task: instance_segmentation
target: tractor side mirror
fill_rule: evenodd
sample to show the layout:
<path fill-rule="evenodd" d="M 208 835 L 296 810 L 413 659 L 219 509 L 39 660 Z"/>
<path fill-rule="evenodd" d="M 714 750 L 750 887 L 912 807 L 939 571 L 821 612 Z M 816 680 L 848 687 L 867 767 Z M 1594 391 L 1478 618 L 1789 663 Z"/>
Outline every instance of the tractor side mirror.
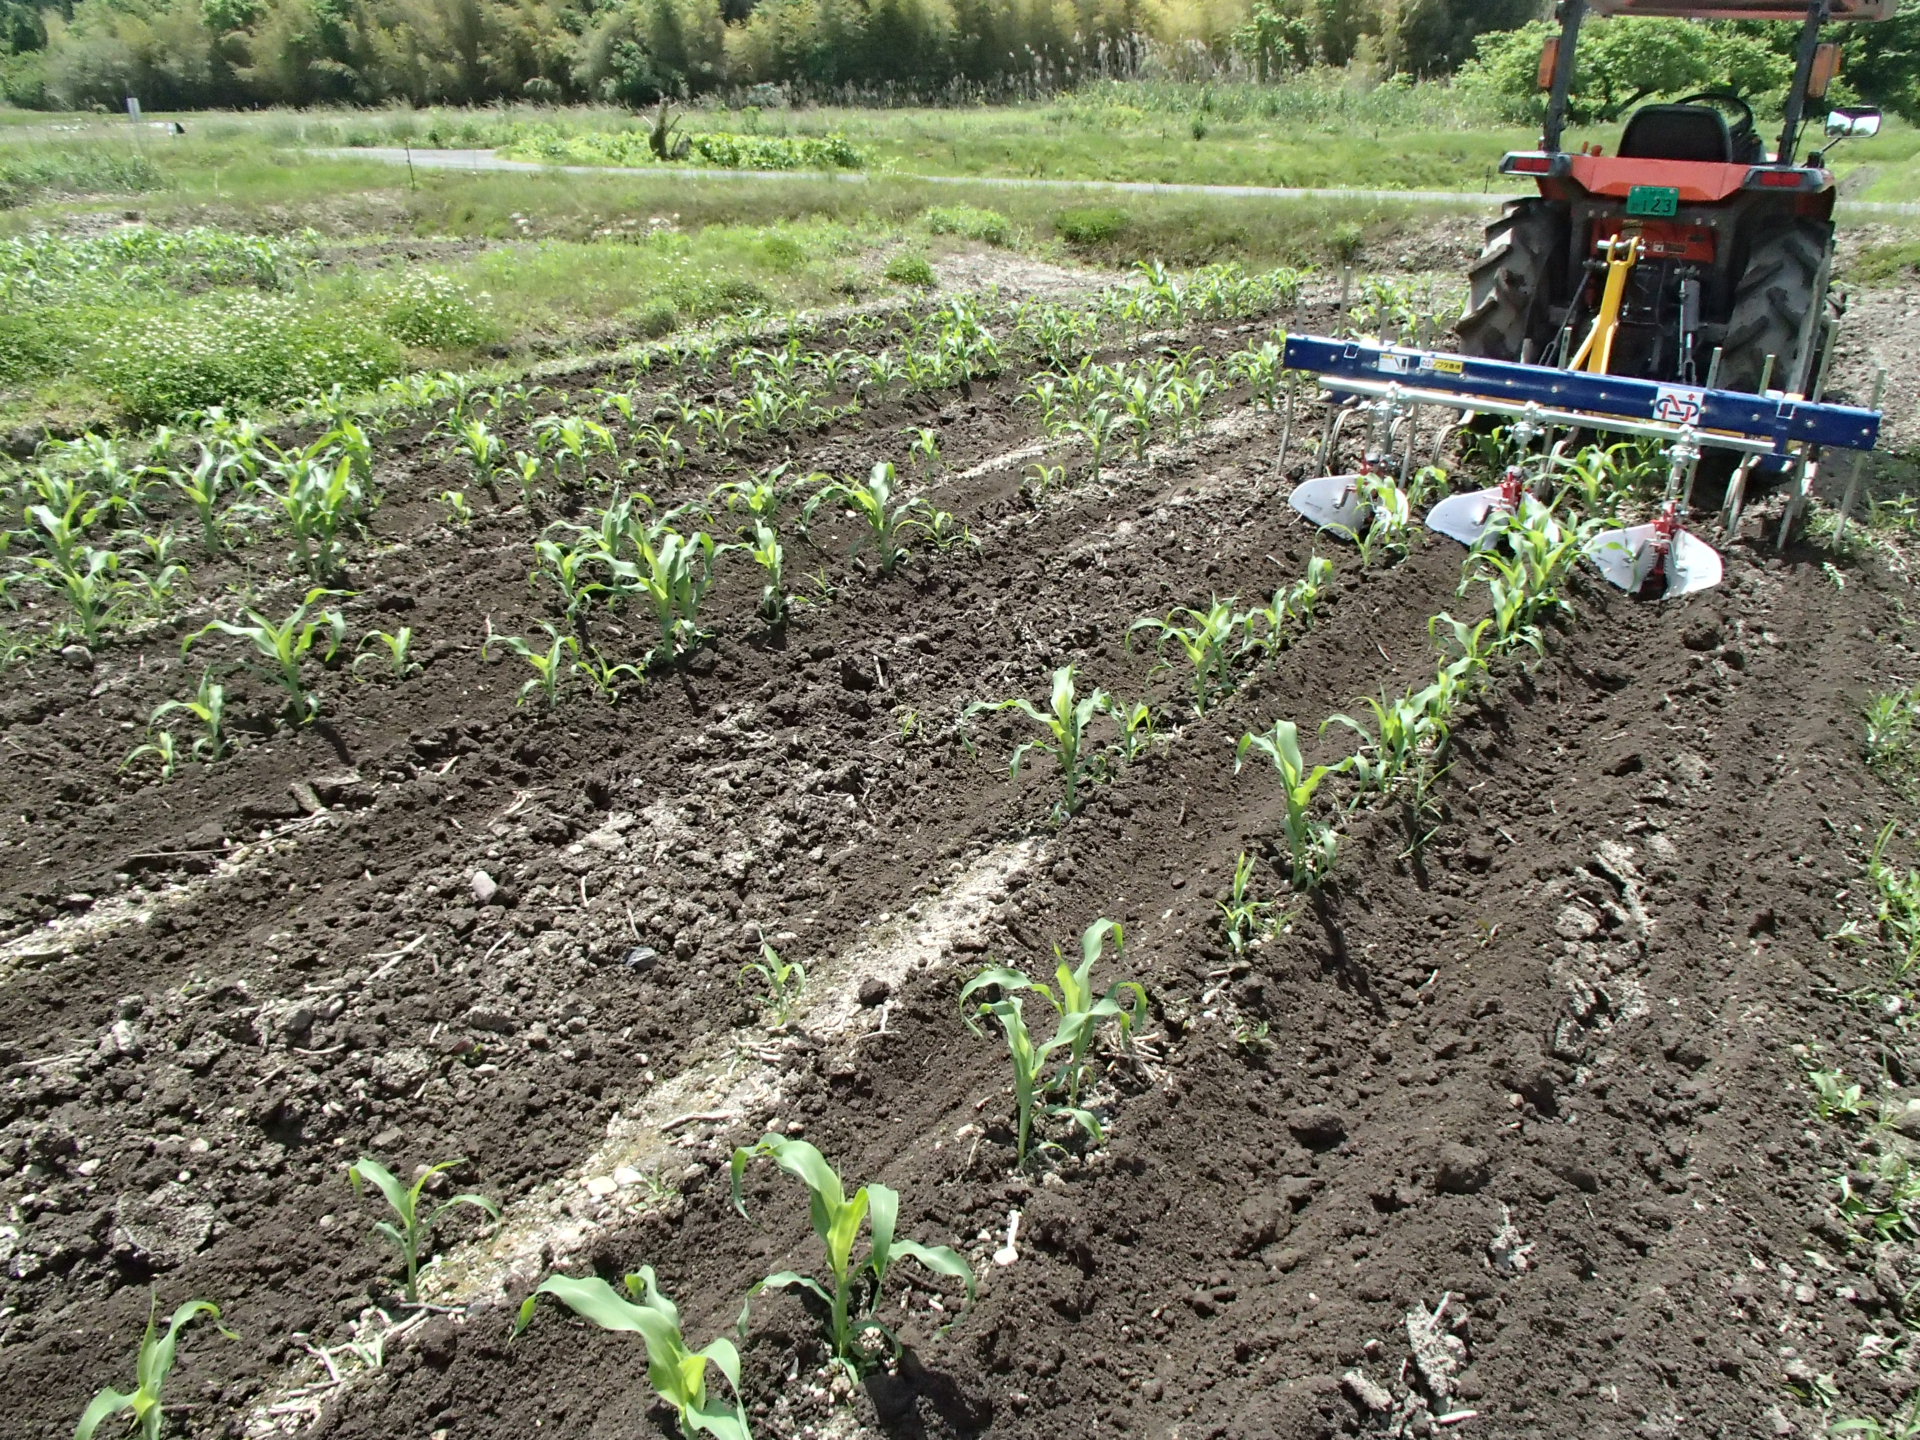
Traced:
<path fill-rule="evenodd" d="M 1883 122 L 1883 113 L 1877 108 L 1834 108 L 1828 114 L 1825 124 L 1826 134 L 1830 139 L 1871 138 L 1880 132 Z"/>

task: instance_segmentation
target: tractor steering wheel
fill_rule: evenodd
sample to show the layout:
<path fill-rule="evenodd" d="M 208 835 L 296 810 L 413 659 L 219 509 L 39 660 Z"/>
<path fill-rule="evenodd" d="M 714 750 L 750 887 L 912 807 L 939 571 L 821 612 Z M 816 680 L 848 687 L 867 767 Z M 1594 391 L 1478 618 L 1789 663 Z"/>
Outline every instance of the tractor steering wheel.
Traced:
<path fill-rule="evenodd" d="M 1751 105 L 1740 96 L 1730 91 L 1707 91 L 1690 95 L 1672 103 L 1683 105 L 1702 103 L 1709 103 L 1732 111 L 1730 129 L 1733 157 L 1736 162 L 1748 162 L 1757 158 L 1758 142 L 1755 115 Z"/>

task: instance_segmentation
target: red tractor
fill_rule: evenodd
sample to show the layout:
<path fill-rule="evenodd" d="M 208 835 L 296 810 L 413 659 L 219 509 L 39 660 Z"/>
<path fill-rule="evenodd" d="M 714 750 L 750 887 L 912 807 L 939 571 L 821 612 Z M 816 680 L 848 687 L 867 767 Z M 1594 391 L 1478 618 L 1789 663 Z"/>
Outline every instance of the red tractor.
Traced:
<path fill-rule="evenodd" d="M 1839 68 L 1839 47 L 1820 40 L 1826 23 L 1891 18 L 1899 0 L 1560 0 L 1561 31 L 1542 55 L 1541 84 L 1550 97 L 1541 150 L 1505 156 L 1502 173 L 1536 178 L 1541 195 L 1513 202 L 1487 233 L 1487 246 L 1471 274 L 1471 301 L 1458 329 L 1461 352 L 1470 356 L 1727 390 L 1809 396 L 1820 386 L 1830 320 L 1828 294 L 1834 247 L 1835 182 L 1820 151 L 1798 158 L 1808 104 L 1822 102 Z M 1747 101 L 1730 92 L 1710 92 L 1638 109 L 1626 126 L 1616 154 L 1562 148 L 1581 25 L 1588 13 L 1738 20 L 1797 19 L 1802 27 L 1778 148 L 1768 152 Z M 1830 110 L 1824 130 L 1831 139 L 1873 135 L 1881 124 L 1877 110 Z"/>

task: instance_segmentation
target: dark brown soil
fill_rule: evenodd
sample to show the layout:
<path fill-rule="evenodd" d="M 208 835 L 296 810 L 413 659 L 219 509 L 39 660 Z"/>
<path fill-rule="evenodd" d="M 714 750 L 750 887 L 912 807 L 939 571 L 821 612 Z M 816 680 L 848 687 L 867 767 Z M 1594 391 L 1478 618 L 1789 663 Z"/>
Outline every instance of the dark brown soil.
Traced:
<path fill-rule="evenodd" d="M 239 1340 L 191 1331 L 172 1391 L 186 1435 L 269 1433 L 262 1407 L 391 1289 L 392 1264 L 343 1172 L 363 1152 L 396 1167 L 464 1156 L 457 1181 L 514 1209 L 565 1201 L 576 1228 L 547 1247 L 574 1274 L 656 1267 L 697 1342 L 731 1328 L 748 1287 L 772 1269 L 817 1267 L 799 1187 L 770 1171 L 748 1180 L 749 1221 L 729 1205 L 725 1153 L 777 1121 L 819 1145 L 847 1177 L 900 1190 L 903 1234 L 965 1249 L 982 1275 L 974 1305 L 904 1265 L 885 1303 L 910 1351 L 836 1406 L 814 1317 L 787 1297 L 756 1303 L 744 1379 L 758 1434 L 1318 1436 L 1380 1429 L 1345 1372 L 1474 1418 L 1444 1432 L 1507 1438 L 1814 1434 L 1821 1418 L 1781 1386 L 1789 1362 L 1833 1376 L 1843 1408 L 1885 1410 L 1913 1379 L 1863 1356 L 1878 1257 L 1831 1218 L 1840 1142 L 1813 1124 L 1799 1045 L 1904 1083 L 1915 1059 L 1860 1036 L 1861 958 L 1825 938 L 1860 916 L 1860 861 L 1899 798 L 1863 766 L 1859 709 L 1869 691 L 1915 676 L 1901 571 L 1747 538 L 1728 545 L 1728 583 L 1678 605 L 1633 602 L 1586 577 L 1543 662 L 1512 668 L 1456 737 L 1439 830 L 1416 848 L 1398 811 L 1357 813 L 1331 890 L 1243 961 L 1227 956 L 1215 908 L 1242 850 L 1261 853 L 1260 892 L 1285 890 L 1270 853 L 1283 808 L 1271 770 L 1234 771 L 1233 740 L 1287 717 L 1303 727 L 1432 671 L 1428 616 L 1456 608 L 1461 552 L 1436 539 L 1370 572 L 1347 550 L 1323 621 L 1200 720 L 1182 711 L 1183 682 L 1125 643 L 1134 617 L 1223 595 L 1254 599 L 1299 576 L 1317 540 L 1285 506 L 1274 419 L 1233 399 L 1211 433 L 1110 478 L 1034 501 L 1004 456 L 1034 437 L 1012 380 L 888 407 L 791 445 L 797 468 L 860 472 L 924 424 L 942 432 L 945 468 L 927 492 L 975 529 L 979 550 L 922 555 L 889 578 L 848 557 L 853 531 L 824 521 L 792 561 L 832 589 L 777 635 L 750 620 L 760 581 L 737 564 L 713 599 L 716 639 L 696 662 L 611 706 L 578 689 L 554 711 L 514 704 L 523 669 L 478 656 L 484 629 L 531 635 L 552 610 L 525 578 L 541 516 L 491 504 L 460 530 L 429 497 L 462 481 L 417 426 L 381 442 L 385 502 L 345 603 L 354 632 L 412 625 L 427 669 L 406 681 L 329 678 L 324 721 L 158 785 L 120 768 L 152 706 L 192 688 L 178 642 L 225 602 L 95 656 L 20 666 L 0 703 L 0 1197 L 7 1206 L 0 1338 L 11 1434 L 63 1437 L 96 1388 L 127 1385 L 148 1300 L 218 1299 Z M 307 1433 L 345 1437 L 665 1434 L 636 1337 L 594 1333 L 555 1308 L 507 1343 L 531 1271 L 390 1341 L 384 1368 L 328 1395 Z M 961 1025 L 958 987 L 989 955 L 1035 969 L 1100 915 L 1127 925 L 1122 974 L 1147 986 L 1151 1032 L 1100 1083 L 1110 1134 L 1014 1178 L 1004 1055 Z M 1008 776 L 1014 722 L 957 723 L 970 701 L 1043 696 L 1054 666 L 1122 695 L 1164 699 L 1175 734 L 1054 829 L 1051 762 Z M 586 1158 L 673 1075 L 722 1053 L 767 1071 L 762 1102 L 685 1128 L 643 1205 L 594 1207 Z M 768 1035 L 736 976 L 765 930 L 824 992 L 856 993 L 861 963 L 973 882 L 980 911 L 864 994 L 852 1020 Z M 1452 1369 L 1414 1366 L 1407 1317 L 1441 1305 Z M 781 454 L 766 446 L 674 477 L 664 503 Z M 1220 326 L 1185 338 L 1223 355 L 1266 328 Z M 1016 1263 L 992 1265 L 1012 1208 L 1024 1213 Z M 238 681 L 234 711 L 264 718 L 272 698 Z M 478 1233 L 465 1211 L 445 1222 L 444 1250 Z M 593 637 L 636 650 L 639 628 Z"/>

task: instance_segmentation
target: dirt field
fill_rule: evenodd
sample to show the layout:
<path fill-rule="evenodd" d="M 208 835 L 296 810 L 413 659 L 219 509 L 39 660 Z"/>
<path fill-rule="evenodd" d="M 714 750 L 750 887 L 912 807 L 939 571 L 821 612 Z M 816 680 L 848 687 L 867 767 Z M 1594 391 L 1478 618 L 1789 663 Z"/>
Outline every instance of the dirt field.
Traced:
<path fill-rule="evenodd" d="M 529 636 L 558 610 L 528 583 L 532 539 L 565 509 L 487 503 L 419 420 L 376 441 L 382 503 L 350 564 L 351 632 L 411 625 L 426 669 L 404 680 L 325 675 L 323 719 L 296 733 L 261 720 L 233 757 L 159 783 L 121 765 L 153 706 L 192 690 L 180 639 L 234 608 L 209 570 L 190 611 L 98 653 L 51 654 L 16 667 L 0 700 L 0 1195 L 6 1202 L 0 1387 L 17 1436 L 64 1437 L 95 1389 L 126 1384 L 148 1300 L 217 1299 L 238 1339 L 192 1329 L 171 1392 L 185 1434 L 504 1439 L 668 1433 L 636 1337 L 593 1332 L 554 1305 L 510 1344 L 513 1307 L 544 1275 L 657 1269 L 697 1344 L 732 1327 L 749 1286 L 773 1269 L 818 1267 L 799 1185 L 756 1166 L 745 1220 L 728 1201 L 727 1151 L 771 1128 L 806 1136 L 849 1178 L 899 1189 L 902 1234 L 972 1258 L 980 1295 L 902 1266 L 881 1311 L 910 1349 L 839 1402 L 814 1318 L 791 1297 L 756 1301 L 743 1382 L 758 1435 L 1139 1435 L 1283 1440 L 1358 1432 L 1581 1439 L 1819 1434 L 1826 1420 L 1795 1377 L 1830 1377 L 1839 1412 L 1886 1411 L 1915 1385 L 1887 1297 L 1920 1280 L 1904 1249 L 1867 1245 L 1833 1216 L 1850 1141 L 1814 1120 L 1802 1045 L 1854 1074 L 1906 1083 L 1910 1056 L 1856 1005 L 1864 960 L 1826 937 L 1868 914 L 1858 875 L 1876 830 L 1905 803 L 1863 765 L 1860 708 L 1869 692 L 1920 678 L 1905 627 L 1909 579 L 1885 551 L 1772 553 L 1757 512 L 1720 588 L 1675 605 L 1634 602 L 1584 572 L 1543 659 L 1511 662 L 1454 736 L 1438 832 L 1415 854 L 1399 807 L 1358 809 L 1329 889 L 1243 958 L 1228 955 L 1216 911 L 1242 850 L 1260 855 L 1260 893 L 1283 900 L 1278 779 L 1263 762 L 1235 774 L 1234 741 L 1290 717 L 1308 737 L 1329 714 L 1433 672 L 1428 616 L 1481 604 L 1456 597 L 1463 552 L 1436 538 L 1369 570 L 1284 507 L 1304 445 L 1277 471 L 1279 418 L 1230 390 L 1196 436 L 1036 498 L 1022 478 L 1041 446 L 1020 363 L 999 379 L 873 407 L 820 433 L 744 442 L 648 485 L 669 505 L 751 467 L 860 473 L 934 427 L 944 455 L 923 493 L 971 527 L 979 548 L 920 553 L 889 577 L 854 559 L 851 523 L 823 518 L 789 563 L 823 581 L 781 634 L 756 623 L 757 571 L 723 565 L 708 647 L 612 706 L 579 688 L 555 708 L 514 703 L 525 667 L 480 658 L 484 629 Z M 1126 950 L 1099 973 L 1144 984 L 1151 1010 L 1134 1059 L 1113 1058 L 1097 1095 L 1109 1132 L 1014 1175 L 1005 1047 L 962 1026 L 958 989 L 989 958 L 1036 969 L 1098 916 L 1125 923 Z M 1317 550 L 1340 565 L 1320 621 L 1200 718 L 1127 629 L 1137 617 L 1289 583 Z M 1008 775 L 1014 721 L 957 722 L 971 701 L 1043 697 L 1055 666 L 1122 696 L 1164 702 L 1163 740 L 1056 827 L 1051 761 Z M 503 1223 L 452 1213 L 417 1311 L 371 1368 L 339 1347 L 384 1329 L 394 1263 L 344 1172 L 364 1152 L 396 1169 L 463 1156 L 457 1186 L 498 1199 Z M 764 933 L 809 974 L 791 1025 L 768 1030 L 738 975 Z M 1336 318 L 1314 298 L 1289 315 L 1198 324 L 1144 343 L 1228 355 L 1281 324 L 1312 331 Z M 1842 361 L 1855 391 L 1877 352 L 1920 340 L 1905 297 L 1885 295 Z M 275 700 L 236 678 L 232 713 L 265 718 Z M 478 514 L 459 527 L 431 497 L 464 486 Z M 1014 1263 L 995 1265 L 1012 1209 L 1023 1214 Z"/>

